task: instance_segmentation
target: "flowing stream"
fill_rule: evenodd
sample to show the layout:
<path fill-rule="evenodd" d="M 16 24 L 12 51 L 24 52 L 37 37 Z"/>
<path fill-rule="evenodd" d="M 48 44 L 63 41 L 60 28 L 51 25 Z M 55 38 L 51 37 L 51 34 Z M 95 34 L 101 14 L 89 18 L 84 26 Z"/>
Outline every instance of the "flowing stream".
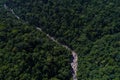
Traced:
<path fill-rule="evenodd" d="M 70 51 L 72 52 L 72 56 L 73 58 L 71 64 L 71 66 L 73 70 L 72 76 L 73 74 L 73 80 L 77 80 L 77 70 L 78 62 L 77 64 L 78 58 L 77 53 L 71 49 L 66 45 L 59 43 L 55 38 L 50 36 L 50 35 L 46 33 L 47 37 L 51 39 L 51 40 L 64 47 Z M 45 33 L 46 32 L 42 31 L 42 29 L 38 27 L 36 29 Z"/>
<path fill-rule="evenodd" d="M 71 51 L 73 59 L 72 57 L 72 61 L 71 64 L 72 70 L 73 80 L 78 80 L 77 77 L 77 72 L 78 62 L 78 58 L 77 53 L 70 48 L 68 46 L 61 43 L 56 40 L 56 39 L 45 32 L 39 27 L 36 27 L 36 29 L 40 31 L 45 33 L 48 38 L 49 38 L 56 43 L 62 46 L 68 50 Z M 8 9 L 19 21 L 20 17 L 16 14 L 15 14 L 14 10 L 10 8 L 5 4 L 4 3 L 4 7 L 7 11 Z"/>
<path fill-rule="evenodd" d="M 13 9 L 9 8 L 8 7 L 5 3 L 4 5 L 4 7 L 7 11 L 8 9 L 19 21 L 20 17 L 17 15 L 16 15 Z"/>

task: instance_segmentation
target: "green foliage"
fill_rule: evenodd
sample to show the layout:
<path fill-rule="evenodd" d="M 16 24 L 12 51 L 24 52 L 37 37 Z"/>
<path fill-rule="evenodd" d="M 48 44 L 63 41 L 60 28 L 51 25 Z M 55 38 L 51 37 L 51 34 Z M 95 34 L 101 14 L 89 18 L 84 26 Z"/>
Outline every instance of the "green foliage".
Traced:
<path fill-rule="evenodd" d="M 5 18 L 3 22 L 1 17 L 0 30 L 0 80 L 48 80 L 52 79 L 57 80 L 62 80 L 71 79 L 72 73 L 71 75 L 70 58 L 71 54 L 70 51 L 67 50 L 61 46 L 52 41 L 42 32 L 38 31 L 35 28 L 21 22 L 13 18 L 12 19 L 12 14 L 11 17 Z M 9 22 L 6 20 L 9 19 Z M 5 15 L 1 16 L 4 17 Z"/>
<path fill-rule="evenodd" d="M 120 77 L 119 72 L 120 74 L 120 67 L 119 69 L 120 63 L 119 64 L 120 58 L 120 43 L 119 45 L 120 39 L 120 32 L 119 34 L 111 35 L 107 35 L 100 39 L 94 42 L 94 43 L 89 54 L 84 57 L 85 60 L 81 59 L 80 62 L 80 64 L 82 64 L 80 68 L 79 67 L 80 72 L 81 70 L 83 74 L 84 73 L 84 75 L 82 74 L 80 74 L 84 80 L 85 76 L 87 80 L 108 80 L 106 79 L 116 80 Z M 85 69 L 87 70 L 84 70 Z"/>
<path fill-rule="evenodd" d="M 0 10 L 2 11 L 0 14 L 1 25 L 0 26 L 0 44 L 1 54 L 6 53 L 7 56 L 9 52 L 13 54 L 15 53 L 20 55 L 21 54 L 26 55 L 27 60 L 32 60 L 34 65 L 23 72 L 19 75 L 17 79 L 21 76 L 21 79 L 34 79 L 38 79 L 38 74 L 44 80 L 70 80 L 71 76 L 70 67 L 70 52 L 58 45 L 51 41 L 46 37 L 44 33 L 36 31 L 34 27 L 41 27 L 44 32 L 48 33 L 62 43 L 69 46 L 70 48 L 75 50 L 78 54 L 78 80 L 120 80 L 119 72 L 120 73 L 119 63 L 120 59 L 120 49 L 119 51 L 120 43 L 120 16 L 120 0 L 13 0 L 3 1 L 0 1 L 1 5 L 5 2 L 11 8 L 13 8 L 16 14 L 19 15 L 22 20 L 16 21 L 15 17 L 8 11 L 1 7 Z M 2 76 L 8 72 L 6 70 L 12 69 L 8 63 L 5 65 L 1 64 L 1 68 L 6 71 L 0 71 L 4 72 Z M 28 61 L 24 63 L 20 63 L 23 65 L 28 65 Z M 42 66 L 42 68 L 38 70 L 38 66 Z M 9 76 L 9 80 L 10 80 L 14 77 Z M 29 72 L 30 70 L 35 72 Z M 39 73 L 35 73 L 36 70 Z M 16 61 L 19 59 L 15 59 Z M 21 59 L 21 61 L 25 59 Z M 23 68 L 27 68 L 25 67 L 23 66 Z M 51 69 L 54 68 L 54 70 Z"/>

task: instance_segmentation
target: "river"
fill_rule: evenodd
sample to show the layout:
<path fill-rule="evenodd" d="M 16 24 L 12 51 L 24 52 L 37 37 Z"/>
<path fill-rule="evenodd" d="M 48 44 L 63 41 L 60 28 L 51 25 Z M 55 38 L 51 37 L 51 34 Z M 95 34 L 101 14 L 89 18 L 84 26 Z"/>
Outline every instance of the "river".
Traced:
<path fill-rule="evenodd" d="M 78 56 L 76 52 L 70 48 L 68 48 L 70 47 L 59 42 L 53 37 L 51 36 L 47 33 L 43 31 L 40 27 L 36 27 L 36 29 L 45 33 L 47 37 L 56 43 L 62 46 L 68 50 L 71 51 L 73 59 L 72 57 L 72 59 L 71 63 L 72 71 L 71 71 L 73 76 L 73 80 L 79 80 L 77 78 L 77 74 L 78 60 Z M 10 8 L 5 4 L 4 3 L 4 7 L 7 11 L 8 9 L 18 20 L 22 19 L 16 14 L 15 14 L 14 10 Z"/>

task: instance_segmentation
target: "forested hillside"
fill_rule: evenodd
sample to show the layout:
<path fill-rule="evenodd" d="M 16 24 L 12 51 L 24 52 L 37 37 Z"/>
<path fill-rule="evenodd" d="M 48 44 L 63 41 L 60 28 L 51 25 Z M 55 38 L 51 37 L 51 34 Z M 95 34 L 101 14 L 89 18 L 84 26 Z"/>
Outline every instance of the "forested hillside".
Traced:
<path fill-rule="evenodd" d="M 35 27 L 30 26 L 30 25 L 25 23 L 21 21 L 16 19 L 9 11 L 5 10 L 3 6 L 0 8 L 2 12 L 0 14 L 0 80 L 64 80 L 71 79 L 72 76 L 70 63 L 71 61 L 71 52 L 67 50 L 61 46 L 50 40 L 43 32 L 37 31 Z"/>
<path fill-rule="evenodd" d="M 52 67 L 49 71 L 43 72 L 42 77 L 44 77 L 40 79 L 48 78 L 48 80 L 49 80 L 53 77 L 57 78 L 51 80 L 58 80 L 56 79 L 65 80 L 70 80 L 71 76 L 70 58 L 71 60 L 70 52 L 58 45 L 51 41 L 46 37 L 44 33 L 35 31 L 35 27 L 40 27 L 45 32 L 49 34 L 59 41 L 59 42 L 68 46 L 72 49 L 76 51 L 78 54 L 78 69 L 77 74 L 78 80 L 119 80 L 120 78 L 120 24 L 120 0 L 8 0 L 1 2 L 1 6 L 2 5 L 6 4 L 9 8 L 13 9 L 18 16 L 22 19 L 17 21 L 16 21 L 14 16 L 8 11 L 0 13 L 1 21 L 3 21 L 1 24 L 1 32 L 2 37 L 0 37 L 0 39 L 2 39 L 0 47 L 2 52 L 2 54 L 4 53 L 8 54 L 8 52 L 14 53 L 18 53 L 21 52 L 22 54 L 20 56 L 23 54 L 27 54 L 27 56 L 34 55 L 33 52 L 38 54 L 34 54 L 42 56 L 42 52 L 47 54 L 45 56 L 49 56 L 50 54 L 53 59 L 54 57 L 55 56 L 51 54 L 56 54 L 55 60 L 56 66 L 54 63 L 49 65 L 53 66 Z M 43 57 L 45 64 L 42 64 L 44 69 L 49 62 L 46 59 L 46 57 Z M 34 62 L 33 62 L 35 66 L 36 65 L 42 61 L 44 61 L 41 59 Z M 48 75 L 53 71 L 57 71 L 59 72 L 60 69 L 60 73 L 55 72 L 52 72 L 55 74 Z M 31 76 L 35 77 L 32 73 L 28 75 L 25 77 Z M 11 31 L 7 33 L 6 30 L 9 30 L 9 26 Z M 5 55 L 2 55 L 4 58 L 2 59 L 6 59 Z M 40 69 L 39 72 L 42 72 L 43 69 Z M 54 65 L 55 69 L 56 70 L 53 70 L 52 71 Z M 34 78 L 35 80 L 39 80 L 38 78 Z M 44 42 L 38 42 L 42 40 Z M 36 75 L 36 76 L 40 78 L 40 76 Z M 28 71 L 32 69 L 27 68 L 29 69 Z M 36 58 L 38 57 L 40 56 L 36 56 Z M 21 59 L 21 61 L 23 60 L 25 59 Z M 36 67 L 33 69 L 37 69 Z M 30 73 L 28 72 L 26 71 L 26 73 Z M 15 59 L 18 60 L 18 58 Z M 0 65 L 3 66 L 3 64 Z M 37 47 L 40 46 L 42 47 Z M 11 58 L 13 57 L 12 55 Z"/>

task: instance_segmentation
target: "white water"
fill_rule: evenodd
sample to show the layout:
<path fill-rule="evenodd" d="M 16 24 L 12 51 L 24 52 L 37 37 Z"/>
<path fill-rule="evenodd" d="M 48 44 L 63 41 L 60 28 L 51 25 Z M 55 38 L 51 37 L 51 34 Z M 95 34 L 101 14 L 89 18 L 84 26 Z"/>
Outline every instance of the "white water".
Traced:
<path fill-rule="evenodd" d="M 21 18 L 17 15 L 15 13 L 12 8 L 11 10 L 10 8 L 11 13 L 18 19 L 19 19 Z"/>
<path fill-rule="evenodd" d="M 5 4 L 4 3 L 4 8 L 7 9 L 8 9 L 7 5 Z"/>
<path fill-rule="evenodd" d="M 77 70 L 78 64 L 77 60 L 78 62 L 78 57 L 76 52 L 72 50 L 66 45 L 59 43 L 55 38 L 50 36 L 50 35 L 46 33 L 46 36 L 51 39 L 51 40 L 64 47 L 70 51 L 72 52 L 73 59 L 71 63 L 71 66 L 73 70 L 72 76 L 73 74 L 73 80 L 77 80 Z M 46 32 L 42 31 L 42 29 L 38 27 L 36 29 L 45 33 Z"/>
<path fill-rule="evenodd" d="M 16 15 L 14 11 L 12 10 L 14 9 L 9 9 L 7 5 L 5 4 L 4 3 L 4 7 L 7 11 L 8 9 L 19 21 L 20 17 L 17 15 Z"/>
<path fill-rule="evenodd" d="M 59 43 L 55 38 L 44 32 L 41 28 L 37 27 L 36 29 L 45 33 L 47 37 L 51 39 L 51 40 L 64 47 L 70 51 L 71 51 L 73 59 L 72 58 L 71 66 L 73 70 L 72 74 L 73 76 L 73 80 L 78 80 L 77 77 L 77 73 L 78 61 L 78 57 L 76 52 L 71 49 L 66 45 Z M 18 19 L 19 19 L 21 18 L 17 15 L 15 13 L 13 9 L 9 9 L 10 12 Z M 8 6 L 5 4 L 4 3 L 4 8 L 8 10 Z"/>

